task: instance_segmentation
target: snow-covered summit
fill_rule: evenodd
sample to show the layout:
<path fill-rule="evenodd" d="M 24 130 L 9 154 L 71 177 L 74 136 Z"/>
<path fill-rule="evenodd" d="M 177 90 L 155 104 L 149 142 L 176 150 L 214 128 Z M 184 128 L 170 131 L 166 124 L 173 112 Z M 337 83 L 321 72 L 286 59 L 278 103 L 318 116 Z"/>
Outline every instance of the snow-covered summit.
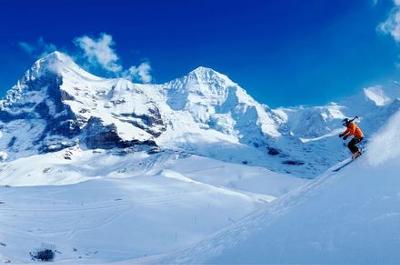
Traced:
<path fill-rule="evenodd" d="M 213 70 L 214 69 L 203 67 L 198 67 L 185 76 L 174 80 L 165 84 L 165 93 L 168 105 L 174 110 L 179 111 L 189 111 L 196 121 L 201 123 L 206 126 L 216 130 L 242 136 L 241 142 L 248 142 L 255 141 L 254 134 L 262 134 L 263 136 L 274 137 L 280 136 L 279 127 L 275 114 L 257 102 L 241 87 L 226 76 Z M 245 133 L 244 130 L 251 130 Z"/>
<path fill-rule="evenodd" d="M 200 82 L 209 82 L 214 80 L 218 80 L 221 82 L 227 82 L 232 84 L 234 82 L 233 81 L 229 79 L 230 78 L 223 74 L 218 72 L 211 68 L 202 66 L 199 66 L 193 70 L 188 73 L 187 76 L 188 78 L 192 78 L 196 79 Z"/>
<path fill-rule="evenodd" d="M 36 61 L 32 67 L 27 71 L 24 77 L 28 80 L 32 80 L 40 77 L 45 74 L 52 73 L 59 75 L 70 76 L 77 76 L 88 79 L 93 80 L 101 80 L 101 78 L 91 74 L 85 70 L 75 63 L 73 59 L 69 56 L 65 54 L 58 51 L 54 51 Z"/>

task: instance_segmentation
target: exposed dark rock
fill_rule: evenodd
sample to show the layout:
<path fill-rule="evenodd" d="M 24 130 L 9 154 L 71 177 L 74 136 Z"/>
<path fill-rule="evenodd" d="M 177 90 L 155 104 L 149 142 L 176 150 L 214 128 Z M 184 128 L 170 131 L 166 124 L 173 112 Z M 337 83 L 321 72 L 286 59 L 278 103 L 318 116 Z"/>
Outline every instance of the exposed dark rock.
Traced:
<path fill-rule="evenodd" d="M 33 260 L 42 261 L 53 261 L 55 257 L 55 253 L 53 250 L 49 249 L 42 249 L 44 250 L 40 250 L 33 252 L 30 253 L 30 254 Z"/>
<path fill-rule="evenodd" d="M 84 113 L 91 112 L 87 109 L 83 108 L 84 109 L 80 109 L 79 112 L 80 113 Z"/>
<path fill-rule="evenodd" d="M 267 147 L 268 153 L 268 154 L 273 156 L 281 154 L 280 153 L 280 151 L 278 149 L 271 147 Z"/>
<path fill-rule="evenodd" d="M 302 161 L 294 160 L 286 160 L 282 162 L 282 164 L 291 165 L 295 165 L 297 166 L 306 164 Z"/>
<path fill-rule="evenodd" d="M 154 141 L 141 141 L 135 140 L 127 141 L 123 140 L 118 136 L 115 124 L 103 125 L 102 120 L 97 117 L 91 117 L 88 122 L 86 126 L 83 128 L 82 139 L 88 148 L 93 149 L 99 148 L 102 149 L 121 148 L 125 148 L 133 146 L 139 144 L 156 145 Z"/>
<path fill-rule="evenodd" d="M 152 115 L 139 115 L 135 113 L 123 113 L 120 115 L 124 117 L 131 118 L 128 120 L 124 120 L 122 121 L 128 122 L 139 128 L 156 137 L 160 136 L 162 132 L 166 130 L 166 126 L 165 126 L 158 108 L 154 107 L 152 109 L 148 109 L 151 114 Z"/>
<path fill-rule="evenodd" d="M 65 91 L 63 90 L 59 91 L 61 92 L 61 99 L 64 100 L 75 100 L 75 98 L 71 95 Z"/>
<path fill-rule="evenodd" d="M 155 148 L 152 148 L 146 152 L 149 154 L 154 154 L 162 152 L 160 151 L 162 150 L 158 147 L 153 147 Z"/>
<path fill-rule="evenodd" d="M 126 101 L 124 98 L 120 98 L 122 99 L 112 100 L 110 101 L 115 105 L 123 104 L 127 102 Z"/>
<path fill-rule="evenodd" d="M 8 144 L 7 145 L 8 148 L 11 148 L 15 143 L 17 139 L 16 136 L 13 136 L 10 140 Z"/>

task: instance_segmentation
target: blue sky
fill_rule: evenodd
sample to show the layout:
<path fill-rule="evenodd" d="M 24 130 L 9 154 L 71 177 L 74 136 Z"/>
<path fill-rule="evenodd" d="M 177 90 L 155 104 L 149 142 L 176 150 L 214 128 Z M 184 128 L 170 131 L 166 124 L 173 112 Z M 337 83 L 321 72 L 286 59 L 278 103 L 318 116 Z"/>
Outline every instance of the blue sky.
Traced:
<path fill-rule="evenodd" d="M 381 83 L 394 78 L 398 75 L 399 48 L 396 39 L 378 29 L 379 25 L 388 19 L 396 3 L 390 0 L 338 0 L 228 1 L 206 0 L 130 1 L 126 0 L 98 1 L 91 0 L 25 1 L 0 0 L 0 95 L 4 94 L 21 76 L 37 57 L 49 50 L 58 49 L 76 57 L 79 62 L 99 74 L 112 76 L 111 70 L 116 70 L 121 75 L 130 75 L 144 82 L 164 82 L 183 75 L 200 65 L 207 66 L 226 74 L 241 85 L 256 99 L 273 107 L 303 104 L 323 104 L 351 95 L 365 86 Z M 103 57 L 88 54 L 92 47 L 104 51 Z"/>

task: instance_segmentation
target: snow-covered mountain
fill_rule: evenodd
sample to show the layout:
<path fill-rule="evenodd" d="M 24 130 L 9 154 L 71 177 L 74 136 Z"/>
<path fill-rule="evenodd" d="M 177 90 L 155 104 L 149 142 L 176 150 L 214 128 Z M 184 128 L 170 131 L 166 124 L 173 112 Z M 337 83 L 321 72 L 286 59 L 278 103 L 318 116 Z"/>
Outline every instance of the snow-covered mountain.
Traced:
<path fill-rule="evenodd" d="M 159 135 L 164 128 L 158 109 L 147 96 L 130 83 L 122 79 L 115 79 L 107 80 L 91 75 L 78 66 L 67 56 L 58 52 L 55 52 L 39 60 L 29 69 L 23 77 L 7 94 L 5 98 L 0 104 L 0 119 L 2 123 L 3 138 L 1 144 L 2 149 L 7 149 L 12 159 L 33 154 L 59 150 L 65 147 L 72 146 L 79 142 L 86 145 L 90 148 L 102 147 L 106 148 L 115 147 L 126 147 L 138 143 L 145 143 L 154 144 L 152 141 L 153 135 Z"/>
<path fill-rule="evenodd" d="M 316 263 L 358 261 L 349 251 L 351 243 L 373 238 L 378 239 L 380 234 L 396 243 L 386 230 L 360 236 L 374 225 L 368 218 L 395 228 L 397 213 L 391 210 L 396 198 L 397 151 L 399 115 L 392 117 L 400 108 L 399 92 L 377 86 L 366 88 L 359 93 L 340 102 L 319 106 L 284 107 L 273 109 L 256 101 L 244 89 L 224 75 L 209 68 L 200 67 L 182 77 L 163 84 L 136 84 L 121 78 L 108 79 L 95 76 L 85 71 L 65 54 L 56 51 L 37 61 L 0 102 L 0 197 L 0 263 L 30 263 L 39 249 L 50 249 L 57 255 L 55 260 L 65 264 L 101 264 L 118 261 L 124 264 L 209 262 L 213 263 L 254 262 Z M 342 130 L 341 119 L 356 115 L 360 117 L 358 121 L 365 132 L 369 153 L 339 173 L 333 173 L 330 168 L 349 157 L 349 152 L 337 135 Z M 361 228 L 357 230 L 339 216 L 360 217 Z M 366 249 L 371 254 L 377 245 L 371 244 L 366 248 L 354 248 L 357 254 Z M 282 248 L 288 246 L 292 259 L 282 259 Z M 365 207 L 372 215 L 362 215 L 360 208 Z M 382 182 L 378 181 L 379 171 L 386 174 Z M 399 257 L 388 251 L 391 259 Z M 338 229 L 338 223 L 344 225 L 344 230 Z M 355 231 L 354 240 L 348 237 Z M 331 259 L 321 259 L 332 254 Z"/>
<path fill-rule="evenodd" d="M 0 149 L 7 150 L 10 160 L 34 154 L 60 150 L 78 144 L 87 148 L 140 147 L 179 150 L 225 161 L 262 166 L 275 171 L 310 177 L 315 176 L 330 166 L 346 157 L 348 153 L 335 136 L 342 129 L 340 120 L 347 116 L 359 115 L 361 119 L 361 125 L 367 131 L 367 136 L 381 126 L 400 106 L 399 99 L 392 99 L 379 87 L 366 88 L 362 93 L 337 104 L 333 103 L 318 107 L 300 107 L 272 109 L 257 102 L 242 88 L 227 77 L 209 68 L 199 67 L 185 76 L 160 85 L 145 84 L 134 84 L 123 78 L 107 79 L 94 76 L 75 64 L 71 58 L 59 52 L 54 52 L 37 61 L 8 93 L 0 103 L 0 120 L 3 136 L 0 140 Z"/>

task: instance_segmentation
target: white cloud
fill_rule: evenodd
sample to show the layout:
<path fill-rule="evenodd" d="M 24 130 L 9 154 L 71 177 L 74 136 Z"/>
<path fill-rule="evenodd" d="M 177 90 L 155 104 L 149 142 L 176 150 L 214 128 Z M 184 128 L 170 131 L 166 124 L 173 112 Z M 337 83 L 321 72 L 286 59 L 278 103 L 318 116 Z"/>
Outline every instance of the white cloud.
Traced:
<path fill-rule="evenodd" d="M 395 6 L 396 7 L 393 7 L 390 13 L 388 18 L 382 23 L 378 26 L 378 29 L 383 33 L 391 35 L 396 42 L 400 42 L 400 0 L 394 0 L 393 2 Z"/>
<path fill-rule="evenodd" d="M 34 57 L 42 57 L 52 52 L 57 50 L 57 48 L 54 44 L 45 42 L 45 40 L 41 36 L 36 42 L 32 43 L 22 42 L 22 41 L 18 43 L 19 47 L 25 52 L 30 55 Z"/>
<path fill-rule="evenodd" d="M 123 76 L 133 81 L 139 81 L 145 83 L 150 83 L 152 79 L 152 77 L 150 73 L 151 71 L 151 66 L 149 62 L 144 62 L 137 66 L 132 66 L 127 70 L 124 72 Z"/>
<path fill-rule="evenodd" d="M 400 9 L 396 7 L 391 12 L 391 13 L 385 22 L 384 22 L 379 25 L 379 29 L 383 32 L 392 36 L 396 42 L 400 42 Z"/>
<path fill-rule="evenodd" d="M 152 79 L 151 73 L 151 66 L 149 62 L 144 62 L 136 66 L 130 66 L 127 70 L 122 66 L 119 61 L 119 57 L 116 52 L 114 48 L 115 44 L 111 35 L 106 33 L 101 33 L 98 39 L 92 38 L 86 35 L 74 39 L 74 44 L 83 50 L 83 57 L 92 65 L 100 67 L 105 70 L 113 73 L 118 76 L 123 76 L 121 77 L 127 78 L 133 81 L 137 81 L 145 83 L 149 83 Z"/>
<path fill-rule="evenodd" d="M 105 33 L 101 33 L 99 38 L 95 39 L 88 36 L 87 35 L 74 39 L 74 44 L 83 50 L 85 58 L 92 64 L 97 65 L 104 69 L 108 71 L 114 72 L 118 72 L 122 71 L 122 67 L 119 63 L 119 58 L 115 51 L 113 47 L 115 43 L 114 42 L 111 35 Z"/>

